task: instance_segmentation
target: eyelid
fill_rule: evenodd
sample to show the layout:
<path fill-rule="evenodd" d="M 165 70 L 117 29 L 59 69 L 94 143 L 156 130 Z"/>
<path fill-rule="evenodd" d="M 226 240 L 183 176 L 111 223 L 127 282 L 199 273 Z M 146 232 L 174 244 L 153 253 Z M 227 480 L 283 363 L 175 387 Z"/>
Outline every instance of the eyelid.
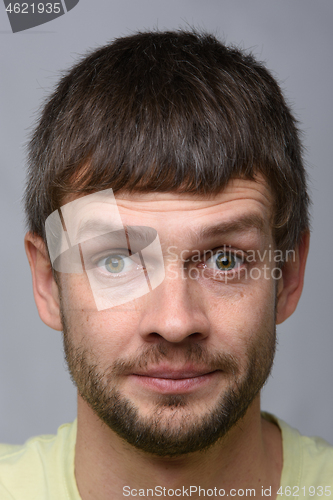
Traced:
<path fill-rule="evenodd" d="M 126 254 L 124 250 L 122 251 L 114 251 L 105 253 L 104 256 L 99 256 L 99 257 L 95 259 L 95 266 L 99 268 L 105 268 L 106 260 L 111 257 L 114 256 L 120 256 L 124 262 L 125 266 L 130 260 L 133 267 L 134 266 L 136 271 L 137 270 L 142 267 L 141 262 L 137 254 L 130 254 L 128 250 L 127 249 Z M 132 269 L 128 270 L 124 270 L 123 272 L 119 272 L 119 274 L 125 274 L 134 270 Z"/>
<path fill-rule="evenodd" d="M 247 255 L 246 252 L 243 251 L 239 249 L 236 249 L 232 247 L 222 246 L 224 247 L 219 247 L 215 249 L 207 251 L 204 252 L 204 261 L 208 260 L 210 258 L 214 257 L 216 254 L 221 253 L 231 254 L 232 255 L 243 260 L 245 263 Z"/>
<path fill-rule="evenodd" d="M 205 252 L 204 261 L 203 263 L 206 269 L 210 269 L 207 264 L 207 262 L 215 257 L 220 253 L 224 253 L 224 254 L 233 256 L 235 259 L 239 259 L 241 262 L 236 262 L 235 267 L 228 269 L 219 269 L 216 267 L 213 271 L 221 274 L 225 273 L 229 273 L 241 268 L 241 267 L 246 261 L 246 253 L 238 249 L 237 250 L 230 247 L 221 247 L 208 252 Z M 207 254 L 210 256 L 207 258 Z"/>
<path fill-rule="evenodd" d="M 123 248 L 119 249 L 118 248 L 114 249 L 106 249 L 90 257 L 91 262 L 95 265 L 98 265 L 98 262 L 109 257 L 113 255 L 117 255 L 126 258 L 131 257 L 131 255 L 128 249 Z"/>

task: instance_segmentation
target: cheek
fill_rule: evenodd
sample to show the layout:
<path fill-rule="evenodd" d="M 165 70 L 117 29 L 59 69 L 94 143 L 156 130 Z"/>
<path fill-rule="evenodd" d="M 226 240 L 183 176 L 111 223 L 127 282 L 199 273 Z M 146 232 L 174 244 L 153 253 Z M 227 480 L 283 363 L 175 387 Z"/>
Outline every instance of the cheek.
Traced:
<path fill-rule="evenodd" d="M 137 329 L 138 322 L 136 309 L 130 304 L 107 309 L 99 312 L 96 307 L 91 293 L 87 288 L 83 280 L 71 277 L 68 277 L 62 281 L 62 304 L 63 312 L 72 342 L 78 347 L 82 346 L 95 356 L 104 361 L 106 366 L 119 357 L 124 357 L 135 337 L 134 333 Z"/>
<path fill-rule="evenodd" d="M 85 274 L 68 274 L 62 273 L 60 276 L 61 292 L 61 296 L 63 308 L 67 311 L 75 313 L 84 311 L 89 312 L 97 311 L 94 299 L 87 278 Z"/>
<path fill-rule="evenodd" d="M 216 348 L 224 348 L 230 350 L 236 355 L 240 356 L 246 352 L 249 346 L 262 336 L 274 330 L 275 318 L 275 284 L 274 280 L 264 280 L 253 281 L 244 285 L 225 285 L 223 290 L 221 290 L 218 298 L 213 294 L 209 294 L 205 293 L 205 303 L 209 315 L 211 327 L 214 334 L 211 338 L 216 339 Z"/>

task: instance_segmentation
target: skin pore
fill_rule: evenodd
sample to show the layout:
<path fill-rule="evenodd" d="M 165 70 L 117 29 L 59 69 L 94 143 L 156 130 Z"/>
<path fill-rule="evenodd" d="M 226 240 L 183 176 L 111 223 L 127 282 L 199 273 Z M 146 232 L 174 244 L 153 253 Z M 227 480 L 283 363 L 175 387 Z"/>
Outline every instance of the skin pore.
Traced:
<path fill-rule="evenodd" d="M 64 322 L 65 344 L 70 371 L 78 387 L 78 429 L 75 464 L 75 476 L 82 500 L 123 498 L 123 486 L 128 485 L 135 489 L 154 488 L 155 484 L 175 489 L 195 485 L 205 488 L 255 488 L 258 495 L 263 487 L 272 487 L 273 497 L 278 488 L 282 469 L 282 449 L 280 431 L 275 425 L 261 418 L 259 391 L 268 376 L 273 359 L 275 340 L 275 322 L 283 322 L 295 309 L 301 292 L 309 237 L 304 237 L 296 253 L 296 258 L 283 266 L 283 275 L 278 281 L 269 273 L 276 264 L 263 252 L 274 245 L 271 228 L 273 199 L 265 181 L 232 180 L 221 194 L 209 198 L 170 193 L 124 194 L 115 197 L 124 226 L 147 226 L 157 229 L 165 258 L 165 277 L 163 283 L 149 293 L 130 302 L 97 312 L 85 275 L 61 275 L 61 313 L 58 292 L 41 242 L 31 235 L 26 238 L 27 251 L 33 274 L 35 298 L 42 319 L 51 327 L 61 330 Z M 228 248 L 224 255 L 227 271 L 217 268 L 215 255 Z M 248 263 L 246 257 L 251 251 L 266 257 Z M 115 406 L 120 410 L 117 419 L 111 414 Z M 126 414 L 130 425 L 122 425 Z M 202 259 L 194 260 L 197 250 Z"/>

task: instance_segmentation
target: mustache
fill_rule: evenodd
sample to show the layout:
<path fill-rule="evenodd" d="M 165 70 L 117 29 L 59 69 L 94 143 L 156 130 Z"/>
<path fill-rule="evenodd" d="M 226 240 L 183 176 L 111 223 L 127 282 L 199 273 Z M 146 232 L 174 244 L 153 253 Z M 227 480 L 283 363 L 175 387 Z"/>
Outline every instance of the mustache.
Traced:
<path fill-rule="evenodd" d="M 211 352 L 204 346 L 193 343 L 184 348 L 175 347 L 171 347 L 164 344 L 155 344 L 141 352 L 136 356 L 130 359 L 118 359 L 112 365 L 112 373 L 119 376 L 139 369 L 143 370 L 151 366 L 155 366 L 162 362 L 167 361 L 170 366 L 179 366 L 183 364 L 192 364 L 205 369 L 210 372 L 218 370 L 235 375 L 239 372 L 239 366 L 236 358 L 232 355 L 228 353 L 215 352 Z"/>

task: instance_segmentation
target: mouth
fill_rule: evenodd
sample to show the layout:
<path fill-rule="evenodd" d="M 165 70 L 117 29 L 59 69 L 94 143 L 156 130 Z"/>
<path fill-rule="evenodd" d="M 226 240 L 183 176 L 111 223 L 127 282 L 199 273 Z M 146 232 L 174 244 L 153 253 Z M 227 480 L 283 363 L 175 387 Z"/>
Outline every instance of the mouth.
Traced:
<path fill-rule="evenodd" d="M 129 375 L 133 382 L 140 385 L 142 387 L 164 394 L 181 394 L 195 390 L 208 384 L 214 380 L 220 372 L 220 370 L 198 369 L 190 367 L 184 367 L 179 369 L 175 369 L 170 367 L 159 367 L 157 368 L 153 368 L 143 371 L 136 372 Z"/>

